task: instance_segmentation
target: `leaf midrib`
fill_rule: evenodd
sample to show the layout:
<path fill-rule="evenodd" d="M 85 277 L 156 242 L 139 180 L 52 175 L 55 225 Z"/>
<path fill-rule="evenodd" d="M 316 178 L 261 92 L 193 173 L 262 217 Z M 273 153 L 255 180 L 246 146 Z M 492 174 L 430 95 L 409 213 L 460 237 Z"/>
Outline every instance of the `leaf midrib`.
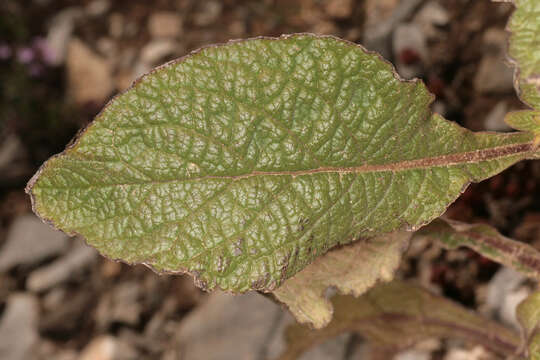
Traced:
<path fill-rule="evenodd" d="M 298 170 L 266 171 L 253 171 L 248 173 L 236 175 L 207 175 L 196 177 L 180 179 L 160 180 L 149 180 L 137 182 L 101 185 L 75 186 L 41 186 L 45 188 L 63 189 L 62 188 L 72 189 L 75 188 L 101 188 L 113 186 L 158 184 L 163 184 L 184 181 L 199 181 L 215 179 L 227 179 L 235 181 L 253 177 L 264 176 L 289 176 L 294 177 L 328 173 L 349 174 L 353 173 L 358 174 L 376 172 L 396 172 L 417 169 L 454 166 L 466 164 L 471 164 L 508 157 L 520 154 L 525 154 L 523 158 L 527 158 L 526 154 L 532 154 L 535 149 L 534 141 L 523 143 L 519 143 L 465 152 L 442 155 L 411 160 L 405 160 L 393 163 L 379 164 L 369 164 L 352 167 L 321 167 L 313 169 Z M 99 160 L 74 158 L 73 161 L 104 162 Z"/>

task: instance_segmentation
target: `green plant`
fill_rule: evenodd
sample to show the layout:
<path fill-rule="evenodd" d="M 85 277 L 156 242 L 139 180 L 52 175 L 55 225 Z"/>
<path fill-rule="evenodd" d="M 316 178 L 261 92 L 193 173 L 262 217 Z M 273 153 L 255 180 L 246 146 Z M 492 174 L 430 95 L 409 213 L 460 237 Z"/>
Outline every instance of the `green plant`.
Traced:
<path fill-rule="evenodd" d="M 505 120 L 518 131 L 508 134 L 471 132 L 429 111 L 433 97 L 420 81 L 402 81 L 388 62 L 357 45 L 333 37 L 304 34 L 246 40 L 205 48 L 158 68 L 135 83 L 131 89 L 115 98 L 63 153 L 48 160 L 27 185 L 34 211 L 43 219 L 69 234 L 81 234 L 106 257 L 145 265 L 164 273 L 190 273 L 201 288 L 241 292 L 249 290 L 268 292 L 287 305 L 298 320 L 319 328 L 331 324 L 322 332 L 297 331 L 296 343 L 305 343 L 349 330 L 364 332 L 368 338 L 391 331 L 382 324 L 373 331 L 373 323 L 366 325 L 361 315 L 352 319 L 332 318 L 332 304 L 323 296 L 329 285 L 358 298 L 338 297 L 333 300 L 337 315 L 347 307 L 362 311 L 366 297 L 383 304 L 394 290 L 420 304 L 414 309 L 394 304 L 395 312 L 380 305 L 372 317 L 382 316 L 393 324 L 392 331 L 407 333 L 411 325 L 396 320 L 432 322 L 437 326 L 403 339 L 396 347 L 405 346 L 426 335 L 474 335 L 479 342 L 498 336 L 481 330 L 477 314 L 461 324 L 443 319 L 451 314 L 465 319 L 464 310 L 420 290 L 396 283 L 376 288 L 362 295 L 377 282 L 391 280 L 402 252 L 412 238 L 430 237 L 451 247 L 466 246 L 540 280 L 540 256 L 533 248 L 504 237 L 489 227 L 460 224 L 438 218 L 471 182 L 481 181 L 524 159 L 540 159 L 540 3 L 534 0 L 520 0 L 508 26 L 512 32 L 509 54 L 516 68 L 516 89 L 522 101 L 533 109 L 509 113 Z M 538 310 L 534 294 L 520 309 L 527 346 L 522 348 L 510 330 L 491 348 L 506 355 L 538 357 L 538 319 L 527 315 Z M 424 302 L 441 304 L 441 311 L 428 319 L 420 316 Z"/>

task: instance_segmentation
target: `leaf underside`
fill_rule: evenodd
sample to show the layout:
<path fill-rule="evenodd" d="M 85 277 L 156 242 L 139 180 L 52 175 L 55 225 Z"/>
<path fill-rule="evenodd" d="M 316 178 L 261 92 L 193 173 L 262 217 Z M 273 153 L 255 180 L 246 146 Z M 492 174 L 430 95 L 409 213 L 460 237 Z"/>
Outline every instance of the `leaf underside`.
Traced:
<path fill-rule="evenodd" d="M 508 238 L 500 234 L 497 230 L 490 226 L 485 224 L 467 224 L 451 220 L 441 218 L 434 221 L 417 232 L 414 237 L 427 237 L 434 241 L 438 241 L 450 249 L 454 249 L 463 246 L 470 248 L 481 254 L 485 257 L 501 264 L 509 267 L 529 277 L 536 279 L 540 281 L 540 252 L 531 246 L 527 244 L 514 240 Z"/>
<path fill-rule="evenodd" d="M 509 134 L 473 133 L 430 112 L 432 97 L 420 81 L 400 81 L 390 64 L 359 46 L 333 37 L 300 34 L 278 38 L 258 38 L 205 48 L 163 66 L 137 81 L 131 89 L 112 100 L 78 139 L 61 154 L 48 160 L 28 184 L 35 213 L 65 232 L 81 234 L 105 256 L 131 263 L 143 263 L 160 272 L 191 273 L 201 288 L 237 291 L 256 290 L 271 291 L 332 247 L 404 228 L 413 230 L 441 215 L 471 181 L 478 181 L 494 175 L 517 161 L 535 156 L 534 134 L 527 132 Z"/>
<path fill-rule="evenodd" d="M 512 0 L 515 4 L 516 8 L 509 21 L 507 27 L 510 33 L 508 54 L 510 59 L 514 64 L 516 68 L 514 81 L 516 90 L 521 100 L 536 110 L 540 110 L 540 5 L 540 1 L 536 0 Z"/>
<path fill-rule="evenodd" d="M 326 291 L 333 286 L 340 294 L 348 294 L 358 297 L 380 281 L 391 281 L 398 267 L 404 250 L 408 247 L 411 232 L 403 231 L 396 232 L 358 241 L 354 243 L 330 251 L 317 259 L 293 277 L 288 279 L 277 289 L 273 293 L 277 300 L 285 304 L 298 321 L 302 323 L 307 323 L 315 328 L 321 328 L 327 325 L 331 320 L 333 311 L 332 305 L 326 296 Z"/>
<path fill-rule="evenodd" d="M 340 295 L 331 299 L 335 309 L 333 320 L 322 330 L 312 330 L 308 327 L 297 324 L 292 325 L 286 330 L 287 348 L 278 360 L 296 360 L 301 354 L 314 345 L 346 332 L 357 332 L 379 350 L 399 351 L 427 338 L 457 338 L 480 344 L 493 351 L 508 356 L 514 355 L 519 348 L 519 339 L 516 334 L 492 321 L 469 311 L 460 305 L 415 286 L 400 282 L 394 282 L 376 286 L 364 295 L 358 298 Z"/>
<path fill-rule="evenodd" d="M 529 360 L 540 360 L 540 291 L 532 294 L 519 305 L 517 309 L 517 317 L 522 327 L 523 346 L 522 350 Z"/>

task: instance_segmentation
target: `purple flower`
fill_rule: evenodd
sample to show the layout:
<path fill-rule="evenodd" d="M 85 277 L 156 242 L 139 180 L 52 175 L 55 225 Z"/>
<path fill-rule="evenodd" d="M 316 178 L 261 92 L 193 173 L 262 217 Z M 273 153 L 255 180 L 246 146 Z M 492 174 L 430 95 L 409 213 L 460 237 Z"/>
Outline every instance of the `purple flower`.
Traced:
<path fill-rule="evenodd" d="M 47 65 L 51 66 L 56 65 L 58 61 L 58 57 L 56 52 L 49 45 L 46 39 L 41 37 L 37 37 L 33 40 L 32 45 L 33 49 L 40 55 L 42 61 Z"/>
<path fill-rule="evenodd" d="M 28 64 L 32 62 L 35 58 L 35 53 L 33 49 L 29 47 L 21 47 L 17 52 L 17 59 L 20 63 L 24 64 Z"/>

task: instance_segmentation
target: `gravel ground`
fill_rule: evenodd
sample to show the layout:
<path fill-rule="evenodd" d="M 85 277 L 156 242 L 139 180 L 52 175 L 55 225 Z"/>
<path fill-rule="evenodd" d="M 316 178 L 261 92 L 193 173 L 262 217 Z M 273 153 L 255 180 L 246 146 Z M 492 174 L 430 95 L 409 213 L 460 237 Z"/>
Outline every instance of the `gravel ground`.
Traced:
<path fill-rule="evenodd" d="M 461 0 L 297 0 L 233 1 L 158 0 L 154 2 L 119 0 L 3 0 L 0 10 L 0 182 L 0 358 L 8 360 L 38 359 L 89 360 L 126 359 L 263 359 L 275 357 L 283 347 L 282 330 L 293 320 L 282 308 L 256 293 L 236 297 L 219 293 L 206 294 L 197 289 L 189 276 L 159 276 L 142 266 L 129 266 L 103 259 L 81 239 L 70 238 L 48 227 L 31 214 L 29 200 L 23 191 L 26 182 L 45 159 L 61 150 L 78 129 L 88 123 L 108 99 L 153 67 L 204 45 L 239 38 L 297 32 L 332 34 L 377 50 L 394 63 L 403 78 L 420 77 L 437 97 L 433 110 L 473 130 L 509 131 L 502 119 L 507 111 L 522 107 L 512 88 L 512 72 L 504 63 L 506 39 L 504 27 L 512 8 L 507 4 Z M 447 251 L 429 243 L 414 243 L 407 254 L 398 276 L 416 281 L 467 306 L 508 325 L 516 326 L 512 311 L 533 287 L 522 277 L 468 250 Z M 524 162 L 485 182 L 472 185 L 447 212 L 448 217 L 469 222 L 488 222 L 507 235 L 540 247 L 540 163 Z M 496 356 L 473 344 L 432 339 L 398 355 L 399 359 L 484 359 Z M 360 337 L 346 334 L 306 353 L 303 359 L 361 359 L 364 350 Z"/>

